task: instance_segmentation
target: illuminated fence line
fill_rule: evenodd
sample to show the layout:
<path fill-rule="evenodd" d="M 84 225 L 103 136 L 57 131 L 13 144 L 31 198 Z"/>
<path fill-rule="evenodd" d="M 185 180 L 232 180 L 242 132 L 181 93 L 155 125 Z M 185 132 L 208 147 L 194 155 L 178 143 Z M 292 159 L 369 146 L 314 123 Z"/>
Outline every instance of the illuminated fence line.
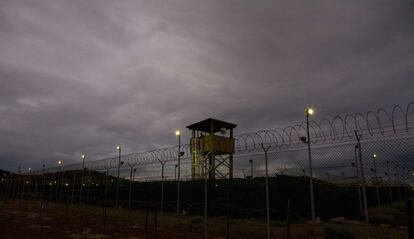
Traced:
<path fill-rule="evenodd" d="M 414 115 L 414 103 L 410 102 L 405 108 L 397 104 L 388 112 L 382 108 L 362 114 L 360 113 L 340 115 L 336 115 L 330 119 L 324 118 L 319 121 L 310 121 L 310 127 L 311 141 L 312 145 L 319 145 L 336 144 L 355 140 L 354 130 L 362 137 L 363 141 L 367 140 L 409 136 L 413 135 Z M 302 123 L 296 125 L 283 128 L 270 129 L 241 134 L 235 137 L 236 154 L 244 154 L 261 151 L 261 144 L 272 146 L 271 151 L 294 150 L 305 146 L 301 138 L 306 135 L 306 124 Z M 135 166 L 139 166 L 158 163 L 159 160 L 166 162 L 177 160 L 178 146 L 173 146 L 144 152 L 122 155 L 121 159 L 124 163 L 121 167 Z M 103 170 L 107 168 L 116 168 L 118 165 L 118 157 L 112 157 L 107 159 L 85 162 L 85 167 L 92 170 Z M 180 146 L 185 155 L 181 160 L 189 160 L 190 150 L 189 144 Z M 82 163 L 65 165 L 64 170 L 77 170 L 82 169 Z M 52 167 L 44 170 L 40 170 L 34 173 L 55 172 L 60 171 L 60 167 Z"/>
<path fill-rule="evenodd" d="M 414 154 L 412 147 L 414 144 L 414 135 L 409 136 L 384 138 L 379 139 L 373 138 L 362 143 L 363 151 L 363 156 L 366 179 L 369 186 L 374 184 L 395 186 L 398 185 L 413 185 L 414 160 L 410 157 Z M 355 142 L 350 141 L 331 145 L 317 145 L 313 148 L 314 168 L 314 177 L 332 183 L 338 183 L 343 185 L 350 184 L 358 184 L 358 179 L 356 173 L 354 149 Z M 269 174 L 272 176 L 278 175 L 301 176 L 308 177 L 307 153 L 306 148 L 302 147 L 293 149 L 274 151 L 269 152 Z M 250 153 L 235 153 L 234 178 L 245 178 L 251 176 L 250 159 L 254 163 L 253 168 L 254 177 L 264 177 L 263 159 L 264 160 L 263 152 L 254 152 Z M 121 168 L 121 177 L 125 179 L 129 179 L 130 167 L 137 169 L 136 174 L 135 181 L 161 181 L 161 165 L 158 163 L 139 165 L 128 165 Z M 165 181 L 171 181 L 176 180 L 175 169 L 176 161 L 171 160 L 166 162 L 165 167 Z M 182 174 L 181 180 L 191 180 L 190 168 L 191 160 L 183 160 L 181 166 Z M 372 154 L 378 153 L 377 164 L 377 180 L 373 170 Z M 116 168 L 112 168 L 109 172 L 112 175 L 116 175 Z M 396 152 L 404 155 L 404 157 L 396 155 Z M 100 169 L 101 174 L 106 170 Z"/>
<path fill-rule="evenodd" d="M 399 182 L 410 185 L 413 183 L 414 161 L 410 158 L 414 151 L 411 146 L 414 145 L 414 136 L 408 137 L 367 141 L 362 144 L 365 173 L 369 185 L 374 176 L 373 167 L 372 154 L 376 153 L 380 155 L 376 160 L 377 174 L 378 178 L 385 184 L 396 184 L 392 182 Z M 332 145 L 319 145 L 313 148 L 314 168 L 314 176 L 320 179 L 332 182 L 349 183 L 358 183 L 356 172 L 354 150 L 355 142 L 347 142 L 342 144 Z M 290 150 L 274 151 L 269 152 L 269 169 L 270 175 L 308 176 L 307 151 L 303 147 Z M 263 152 L 249 153 L 235 153 L 234 178 L 244 178 L 251 175 L 251 166 L 253 169 L 255 178 L 264 176 L 263 160 L 264 160 Z M 160 164 L 137 165 L 139 172 L 139 180 L 160 180 Z M 188 173 L 182 177 L 190 180 L 190 160 L 182 161 L 182 172 Z M 166 175 L 170 180 L 174 180 L 174 169 L 175 161 L 169 161 L 165 167 L 170 169 Z M 395 155 L 396 152 L 405 154 L 404 157 Z M 250 159 L 254 165 L 250 166 L 249 161 Z M 402 172 L 398 174 L 397 169 Z M 127 168 L 123 170 L 127 173 Z M 124 173 L 124 177 L 128 176 Z"/>

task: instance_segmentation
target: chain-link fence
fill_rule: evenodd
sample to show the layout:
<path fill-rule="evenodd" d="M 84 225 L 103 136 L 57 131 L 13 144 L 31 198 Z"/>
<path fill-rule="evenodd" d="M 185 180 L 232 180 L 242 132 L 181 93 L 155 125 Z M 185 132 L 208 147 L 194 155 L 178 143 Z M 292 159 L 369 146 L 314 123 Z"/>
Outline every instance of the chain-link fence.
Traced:
<path fill-rule="evenodd" d="M 239 218 L 266 218 L 266 201 L 269 203 L 268 213 L 271 220 L 286 220 L 288 210 L 293 220 L 304 221 L 312 218 L 311 199 L 310 195 L 313 193 L 316 217 L 326 220 L 337 217 L 343 217 L 370 222 L 366 208 L 391 204 L 409 197 L 413 192 L 414 158 L 414 112 L 414 103 L 409 103 L 406 108 L 395 106 L 388 112 L 382 109 L 372 112 L 341 116 L 309 122 L 310 141 L 307 140 L 306 123 L 279 129 L 264 130 L 235 136 L 236 150 L 234 157 L 234 178 L 219 180 L 191 180 L 191 168 L 190 149 L 188 145 L 181 146 L 184 153 L 179 167 L 177 166 L 178 150 L 177 146 L 86 163 L 83 170 L 81 164 L 67 165 L 23 173 L 3 175 L 1 181 L 1 193 L 5 199 L 18 199 L 23 197 L 42 200 L 80 204 L 115 206 L 132 209 L 144 208 L 151 204 L 162 212 L 175 212 L 177 205 L 177 195 L 180 194 L 180 214 L 208 215 L 215 216 L 223 216 Z M 267 168 L 263 147 L 269 147 Z M 177 181 L 181 181 L 181 189 L 177 191 Z M 311 151 L 307 151 L 308 141 Z M 270 197 L 266 200 L 266 191 Z M 181 173 L 178 179 L 178 169 Z M 312 164 L 310 168 L 310 156 Z"/>

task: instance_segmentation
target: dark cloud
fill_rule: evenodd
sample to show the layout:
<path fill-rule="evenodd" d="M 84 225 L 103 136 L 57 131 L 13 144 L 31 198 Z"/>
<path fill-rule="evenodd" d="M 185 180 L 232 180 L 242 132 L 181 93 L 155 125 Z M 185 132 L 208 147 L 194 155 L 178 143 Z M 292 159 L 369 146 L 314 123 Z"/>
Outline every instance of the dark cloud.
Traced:
<path fill-rule="evenodd" d="M 87 153 L 90 159 L 99 159 L 116 154 L 114 146 L 120 142 L 128 153 L 174 144 L 173 130 L 207 117 L 215 117 L 238 123 L 237 132 L 294 124 L 302 120 L 303 108 L 308 105 L 317 106 L 319 117 L 345 112 L 365 111 L 376 107 L 409 102 L 414 94 L 414 4 L 410 1 L 186 1 L 107 1 L 5 0 L 0 2 L 0 111 L 1 115 L 0 124 L 0 168 L 15 169 L 19 165 L 35 168 L 44 163 L 51 166 L 59 158 L 71 163 L 77 161 L 81 152 Z"/>

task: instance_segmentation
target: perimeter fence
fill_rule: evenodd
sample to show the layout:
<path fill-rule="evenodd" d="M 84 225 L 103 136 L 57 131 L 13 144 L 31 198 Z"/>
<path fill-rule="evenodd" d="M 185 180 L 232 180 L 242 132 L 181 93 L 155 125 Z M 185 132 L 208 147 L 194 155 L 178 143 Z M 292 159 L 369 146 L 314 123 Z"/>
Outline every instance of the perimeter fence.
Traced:
<path fill-rule="evenodd" d="M 204 184 L 203 180 L 191 180 L 191 155 L 189 145 L 182 145 L 180 149 L 185 154 L 181 158 L 181 166 L 177 168 L 178 150 L 177 146 L 130 154 L 90 162 L 66 165 L 17 174 L 3 175 L 1 182 L 1 192 L 4 197 L 16 199 L 23 197 L 40 198 L 51 201 L 114 206 L 133 209 L 144 208 L 150 203 L 162 213 L 177 211 L 177 194 L 180 194 L 180 214 L 204 214 L 206 210 L 204 193 L 208 190 L 208 203 L 209 215 L 224 215 L 242 218 L 264 218 L 266 214 L 266 171 L 263 147 L 270 147 L 268 153 L 268 182 L 270 220 L 285 220 L 288 210 L 294 220 L 303 221 L 311 218 L 309 181 L 310 177 L 309 156 L 311 155 L 314 184 L 314 192 L 316 216 L 324 220 L 336 217 L 345 217 L 357 220 L 366 220 L 364 201 L 366 199 L 367 207 L 381 206 L 405 199 L 412 194 L 414 180 L 414 102 L 403 107 L 396 105 L 388 111 L 382 108 L 362 114 L 346 114 L 309 122 L 311 154 L 308 153 L 306 133 L 306 122 L 292 126 L 247 133 L 235 136 L 236 151 L 234 155 L 234 178 L 230 180 L 215 180 Z M 181 187 L 178 193 L 176 184 L 181 180 Z M 176 176 L 179 169 L 181 177 Z"/>

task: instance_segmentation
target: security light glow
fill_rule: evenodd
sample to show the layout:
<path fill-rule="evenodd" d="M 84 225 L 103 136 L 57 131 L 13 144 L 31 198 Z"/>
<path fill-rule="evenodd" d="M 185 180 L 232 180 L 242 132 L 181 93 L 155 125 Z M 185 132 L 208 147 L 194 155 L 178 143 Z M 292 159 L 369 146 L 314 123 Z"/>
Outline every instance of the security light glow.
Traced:
<path fill-rule="evenodd" d="M 83 159 L 85 159 L 85 155 L 83 153 L 81 157 Z"/>
<path fill-rule="evenodd" d="M 313 115 L 315 112 L 313 108 L 308 108 L 306 111 L 307 114 L 309 115 Z"/>
<path fill-rule="evenodd" d="M 119 145 L 117 145 L 116 149 L 119 150 L 121 149 L 121 146 Z"/>
<path fill-rule="evenodd" d="M 376 158 L 378 156 L 375 154 L 373 154 L 373 157 Z"/>
<path fill-rule="evenodd" d="M 60 161 L 59 159 L 58 164 L 61 165 L 62 163 L 61 159 Z"/>
<path fill-rule="evenodd" d="M 178 130 L 177 129 L 175 133 L 177 137 L 178 136 L 180 135 L 180 131 Z"/>

